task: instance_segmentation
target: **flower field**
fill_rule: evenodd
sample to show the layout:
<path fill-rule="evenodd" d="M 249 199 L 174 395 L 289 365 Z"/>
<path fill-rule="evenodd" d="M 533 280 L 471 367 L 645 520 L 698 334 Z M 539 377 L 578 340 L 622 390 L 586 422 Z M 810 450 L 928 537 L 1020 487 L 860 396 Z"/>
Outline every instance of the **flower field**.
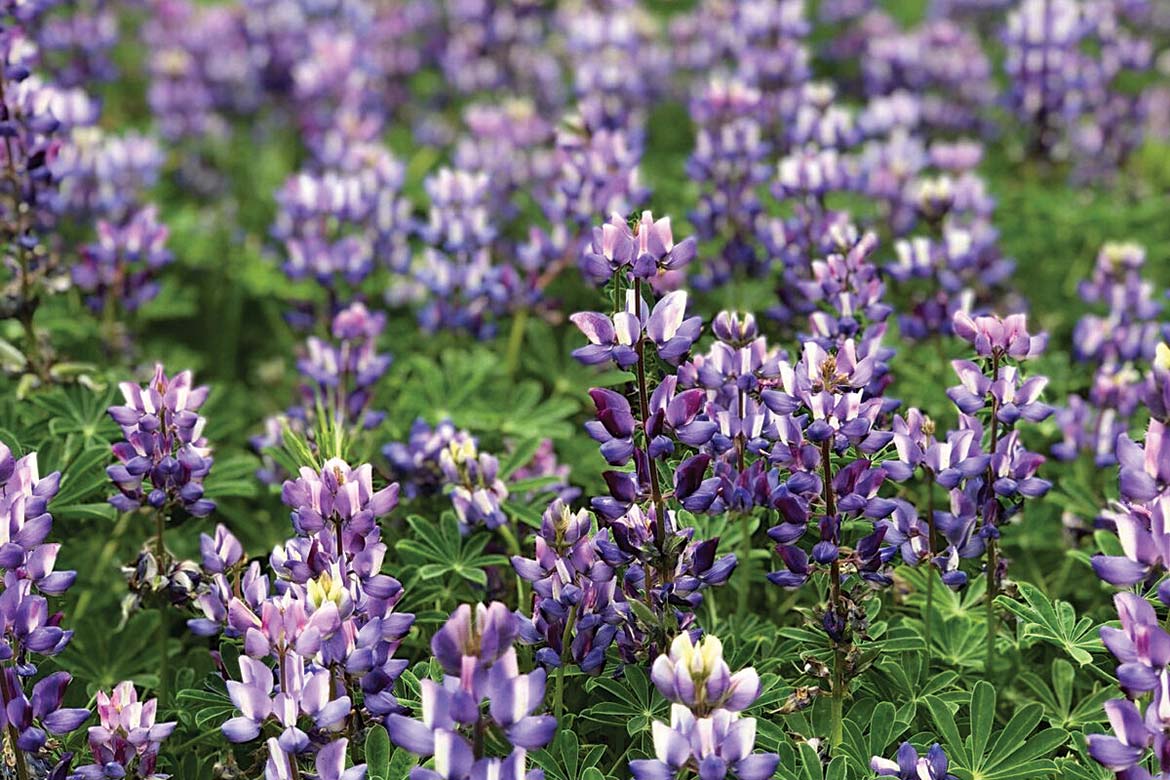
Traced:
<path fill-rule="evenodd" d="M 8 0 L 0 19 L 0 780 L 980 780 L 1170 780 L 1170 2 L 1142 0 Z"/>

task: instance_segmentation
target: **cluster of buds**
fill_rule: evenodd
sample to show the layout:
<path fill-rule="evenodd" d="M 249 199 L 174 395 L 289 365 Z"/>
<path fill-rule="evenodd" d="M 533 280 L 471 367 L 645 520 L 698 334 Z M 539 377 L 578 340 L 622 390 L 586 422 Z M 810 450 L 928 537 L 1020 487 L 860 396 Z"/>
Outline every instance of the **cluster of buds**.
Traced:
<path fill-rule="evenodd" d="M 214 509 L 214 503 L 203 497 L 203 482 L 213 463 L 206 440 L 202 434 L 206 420 L 197 412 L 208 396 L 208 387 L 194 387 L 191 371 L 185 371 L 168 378 L 162 364 L 156 364 L 152 378 L 145 387 L 127 381 L 119 386 L 126 404 L 111 406 L 108 411 L 111 417 L 122 429 L 125 440 L 114 445 L 112 451 L 119 462 L 108 468 L 107 474 L 120 492 L 109 500 L 118 511 L 130 512 L 145 506 L 167 515 L 180 507 L 194 516 L 205 516 Z"/>
<path fill-rule="evenodd" d="M 422 683 L 420 720 L 397 714 L 391 715 L 386 723 L 392 740 L 401 747 L 422 757 L 436 756 L 435 770 L 415 770 L 417 780 L 468 780 L 486 777 L 526 777 L 527 751 L 545 747 L 554 737 L 557 723 L 553 716 L 536 714 L 541 707 L 545 693 L 546 673 L 542 668 L 521 675 L 514 646 L 520 630 L 517 617 L 501 602 L 460 606 L 431 640 L 432 656 L 444 673 L 442 684 L 426 678 Z M 503 758 L 488 755 L 486 733 L 497 735 L 508 752 Z"/>
<path fill-rule="evenodd" d="M 742 714 L 759 696 L 759 679 L 754 669 L 748 668 L 732 674 L 722 656 L 722 645 L 716 637 L 706 636 L 695 645 L 688 634 L 682 634 L 671 643 L 669 654 L 660 655 L 653 664 L 652 678 L 659 692 L 672 703 L 670 725 L 656 720 L 653 725 L 655 758 L 630 761 L 629 769 L 635 780 L 684 777 L 693 772 L 706 779 L 768 780 L 777 770 L 779 755 L 771 753 L 755 753 L 756 720 Z"/>
<path fill-rule="evenodd" d="M 39 657 L 51 657 L 60 653 L 69 643 L 74 633 L 62 627 L 63 614 L 50 612 L 47 596 L 59 596 L 75 582 L 75 571 L 53 571 L 60 544 L 44 542 L 52 528 L 52 518 L 46 508 L 59 488 L 60 472 L 40 477 L 36 452 L 16 459 L 7 446 L 0 442 L 0 533 L 5 541 L 0 547 L 0 569 L 3 575 L 3 589 L 0 596 L 0 656 L 6 664 L 0 675 L 0 699 L 3 705 L 1 724 L 21 766 L 28 760 L 52 760 L 46 748 L 48 734 L 63 735 L 78 728 L 90 716 L 90 711 L 62 706 L 71 675 L 60 670 L 31 683 L 38 670 Z"/>
<path fill-rule="evenodd" d="M 642 278 L 635 272 L 635 289 L 628 291 L 626 309 L 610 317 L 597 312 L 579 312 L 571 318 L 591 343 L 573 353 L 582 363 L 595 364 L 611 361 L 621 368 L 634 370 L 638 415 L 624 393 L 598 387 L 589 391 L 596 408 L 596 420 L 585 424 L 609 464 L 621 467 L 633 461 L 634 471 L 604 471 L 609 495 L 593 497 L 592 505 L 604 522 L 594 541 L 601 559 L 612 568 L 622 570 L 622 589 L 637 619 L 617 639 L 626 655 L 639 655 L 662 647 L 667 637 L 690 625 L 704 588 L 725 583 L 737 563 L 735 555 L 716 557 L 717 539 L 695 541 L 693 528 L 679 528 L 675 509 L 668 506 L 660 479 L 660 464 L 685 457 L 675 470 L 673 498 L 684 502 L 701 483 L 712 458 L 696 451 L 713 438 L 719 425 L 703 415 L 705 394 L 702 388 L 678 389 L 678 375 L 661 376 L 652 392 L 648 381 L 652 345 L 660 361 L 675 366 L 684 360 L 700 333 L 701 319 L 686 316 L 687 294 L 681 290 L 668 293 L 651 309 L 638 295 Z M 633 244 L 623 243 L 619 225 L 611 222 L 598 231 L 598 240 L 617 262 L 609 265 L 618 282 L 641 253 Z M 652 250 L 647 273 L 658 267 Z"/>
<path fill-rule="evenodd" d="M 139 702 L 137 692 L 132 682 L 125 681 L 118 684 L 110 694 L 99 690 L 96 699 L 100 725 L 88 728 L 88 741 L 93 760 L 92 764 L 79 767 L 73 776 L 82 780 L 102 780 L 113 777 L 142 778 L 148 780 L 159 777 L 155 771 L 161 744 L 174 730 L 176 722 L 156 723 L 158 699 Z"/>
<path fill-rule="evenodd" d="M 1093 274 L 1079 285 L 1080 296 L 1086 303 L 1107 305 L 1107 314 L 1087 314 L 1079 320 L 1073 334 L 1074 355 L 1079 360 L 1095 367 L 1092 383 L 1084 395 L 1070 394 L 1066 407 L 1057 411 L 1056 418 L 1064 439 L 1053 448 L 1053 455 L 1063 460 L 1073 460 L 1082 452 L 1092 453 L 1097 467 L 1111 466 L 1116 462 L 1115 447 L 1119 436 L 1129 431 L 1130 421 L 1146 399 L 1142 369 L 1151 366 L 1166 330 L 1157 320 L 1163 307 L 1155 297 L 1153 285 L 1141 276 L 1145 260 L 1145 249 L 1135 244 L 1106 244 L 1099 252 Z"/>
<path fill-rule="evenodd" d="M 282 735 L 268 740 L 268 778 L 296 777 L 300 763 L 312 759 L 321 777 L 348 778 L 361 776 L 344 768 L 348 730 L 360 722 L 381 721 L 401 710 L 392 686 L 407 664 L 393 655 L 413 624 L 414 615 L 393 612 L 403 593 L 402 585 L 381 571 L 386 550 L 377 521 L 395 508 L 398 492 L 397 484 L 374 491 L 370 464 L 353 467 L 335 458 L 316 469 L 304 467 L 296 480 L 286 481 L 281 492 L 297 535 L 274 550 L 269 560 L 274 579 L 262 574 L 256 561 L 244 571 L 242 548 L 226 531 L 203 539 L 203 567 L 212 584 L 197 602 L 204 616 L 188 623 L 195 633 L 243 638 L 244 655 L 240 660 L 239 679 L 228 681 L 229 694 L 240 714 L 222 724 L 225 737 L 236 743 L 252 742 L 271 723 Z"/>

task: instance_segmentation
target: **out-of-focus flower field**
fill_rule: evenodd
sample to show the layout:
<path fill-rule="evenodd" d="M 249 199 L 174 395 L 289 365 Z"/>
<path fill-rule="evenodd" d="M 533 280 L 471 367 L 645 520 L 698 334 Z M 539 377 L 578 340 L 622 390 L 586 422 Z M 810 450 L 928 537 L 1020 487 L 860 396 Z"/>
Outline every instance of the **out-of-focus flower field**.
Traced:
<path fill-rule="evenodd" d="M 0 771 L 5 780 L 859 780 L 1168 780 L 1170 772 L 1170 5 L 1162 0 L 6 0 L 0 9 Z"/>

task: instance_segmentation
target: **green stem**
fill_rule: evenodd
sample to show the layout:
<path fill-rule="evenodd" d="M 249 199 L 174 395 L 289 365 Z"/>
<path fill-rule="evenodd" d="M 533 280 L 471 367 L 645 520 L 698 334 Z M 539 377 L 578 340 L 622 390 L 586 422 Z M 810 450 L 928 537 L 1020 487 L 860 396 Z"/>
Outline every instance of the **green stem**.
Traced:
<path fill-rule="evenodd" d="M 835 751 L 843 743 L 843 702 L 845 694 L 845 674 L 846 652 L 842 642 L 831 638 L 834 649 L 834 659 L 832 673 L 831 707 L 832 721 L 831 746 Z M 836 514 L 835 496 L 832 485 L 831 448 L 830 440 L 826 439 L 821 444 L 821 460 L 823 484 L 823 494 L 826 515 L 835 522 Z M 830 567 L 829 600 L 828 608 L 844 623 L 845 618 L 841 587 L 841 572 L 839 559 L 834 559 Z"/>
<path fill-rule="evenodd" d="M 655 528 L 660 557 L 660 571 L 663 583 L 670 582 L 671 569 L 665 555 L 667 544 L 665 525 L 666 521 L 666 510 L 659 483 L 657 465 L 654 460 L 647 457 L 652 501 L 655 508 Z M 649 394 L 645 368 L 645 341 L 644 332 L 640 330 L 636 345 L 637 363 L 637 379 L 640 408 L 645 444 L 648 453 L 650 441 L 649 429 L 650 423 Z M 635 279 L 635 310 L 640 317 L 641 309 L 642 279 Z"/>
<path fill-rule="evenodd" d="M 8 738 L 15 760 L 16 771 L 18 780 L 31 780 L 24 753 L 17 745 L 19 734 L 15 725 L 10 721 L 7 727 Z M 0 690 L 3 694 L 5 706 L 14 699 L 14 694 L 10 687 L 6 670 L 0 670 Z"/>
<path fill-rule="evenodd" d="M 742 586 L 737 593 L 737 612 L 741 615 L 746 614 L 751 584 L 753 580 L 751 576 L 750 557 L 752 549 L 751 515 L 745 512 L 740 515 L 741 538 L 740 543 L 739 568 L 743 571 L 740 580 Z"/>
<path fill-rule="evenodd" d="M 563 702 L 565 670 L 570 656 L 570 648 L 573 630 L 578 612 L 578 605 L 574 604 L 570 609 L 562 635 L 561 663 L 557 670 L 554 704 L 554 714 L 558 724 L 561 723 L 563 712 Z"/>
<path fill-rule="evenodd" d="M 498 526 L 498 530 L 510 555 L 517 556 L 521 555 L 518 539 L 507 522 Z M 517 608 L 523 610 L 526 606 L 526 599 L 525 580 L 516 574 Z"/>
<path fill-rule="evenodd" d="M 157 642 L 160 656 L 158 698 L 158 705 L 160 710 L 169 705 L 169 652 L 168 648 L 169 632 L 169 616 L 165 596 L 158 608 Z M 166 572 L 169 567 L 165 545 L 166 514 L 160 510 L 156 514 L 156 545 L 157 565 L 160 571 L 166 576 Z"/>
<path fill-rule="evenodd" d="M 987 543 L 987 598 L 986 602 L 987 634 L 987 645 L 985 671 L 986 677 L 991 675 L 994 662 L 997 625 L 994 602 L 998 592 L 998 545 L 995 536 L 990 534 Z M 991 409 L 989 454 L 994 457 L 998 444 L 999 428 L 998 413 L 999 402 L 993 395 Z M 985 477 L 984 491 L 993 499 L 992 487 L 994 476 L 990 462 Z M 997 351 L 993 356 L 993 383 L 998 381 L 1000 370 L 1000 356 Z"/>
<path fill-rule="evenodd" d="M 934 564 L 933 562 L 935 546 L 934 499 L 934 478 L 932 473 L 927 472 L 928 507 L 927 512 L 928 536 L 927 550 L 928 554 L 926 572 L 927 581 L 926 590 L 926 610 L 924 618 L 924 637 L 926 648 L 927 666 L 931 659 L 931 645 L 935 580 Z"/>
<path fill-rule="evenodd" d="M 521 308 L 516 311 L 513 319 L 508 341 L 505 364 L 507 375 L 513 376 L 518 366 L 519 354 L 524 342 L 528 312 L 527 308 Z"/>
<path fill-rule="evenodd" d="M 995 644 L 997 624 L 994 603 L 997 593 L 997 579 L 995 572 L 998 566 L 998 552 L 996 539 L 988 539 L 988 549 L 987 564 L 988 568 L 987 579 L 986 617 L 987 623 L 987 641 L 985 674 L 990 676 L 993 667 L 995 652 Z"/>

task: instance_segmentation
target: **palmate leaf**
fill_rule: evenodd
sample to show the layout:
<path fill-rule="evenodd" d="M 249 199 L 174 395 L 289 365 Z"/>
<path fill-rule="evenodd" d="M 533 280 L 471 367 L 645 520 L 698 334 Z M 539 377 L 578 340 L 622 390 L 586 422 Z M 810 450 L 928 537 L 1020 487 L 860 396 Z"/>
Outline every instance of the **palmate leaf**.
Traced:
<path fill-rule="evenodd" d="M 1116 696 L 1117 692 L 1114 688 L 1095 685 L 1086 693 L 1079 693 L 1076 689 L 1077 672 L 1071 663 L 1062 658 L 1055 658 L 1052 663 L 1048 680 L 1030 671 L 1020 672 L 1020 680 L 1044 707 L 1046 721 L 1051 725 L 1069 729 L 1100 724 L 1104 722 L 1105 716 L 1102 708 L 1107 700 Z"/>
<path fill-rule="evenodd" d="M 606 725 L 625 723 L 627 734 L 635 739 L 635 743 L 644 751 L 644 746 L 649 737 L 651 724 L 655 720 L 668 720 L 669 710 L 668 702 L 660 695 L 651 683 L 645 671 L 639 667 L 631 665 L 626 667 L 622 680 L 605 677 L 591 679 L 586 684 L 586 689 L 589 694 L 605 698 L 581 713 L 582 718 Z"/>
<path fill-rule="evenodd" d="M 1032 780 L 1053 775 L 1058 770 L 1052 754 L 1068 740 L 1068 733 L 1062 729 L 1052 728 L 1033 733 L 1042 718 L 1042 706 L 1034 703 L 1018 708 L 1003 729 L 994 730 L 996 715 L 996 694 L 994 686 L 984 680 L 974 686 L 967 710 L 967 737 L 963 738 L 951 707 L 939 697 L 929 696 L 924 699 L 939 739 L 951 760 L 951 772 L 962 780 Z"/>
<path fill-rule="evenodd" d="M 546 780 L 588 780 L 595 773 L 602 773 L 598 766 L 605 751 L 605 745 L 580 745 L 577 734 L 571 729 L 562 729 L 548 746 L 531 754 L 532 761 L 543 770 Z"/>
<path fill-rule="evenodd" d="M 404 565 L 402 576 L 412 602 L 424 602 L 436 598 L 454 598 L 466 593 L 470 586 L 487 587 L 487 567 L 509 565 L 508 559 L 502 555 L 484 553 L 491 536 L 482 530 L 464 537 L 460 532 L 458 521 L 452 511 L 443 513 L 437 521 L 414 515 L 407 517 L 410 534 L 395 545 Z"/>
<path fill-rule="evenodd" d="M 1051 600 L 1042 590 L 1026 582 L 1019 582 L 1019 591 L 1024 601 L 1020 602 L 1005 596 L 997 597 L 996 603 L 1016 616 L 1020 621 L 1017 628 L 1017 641 L 1021 647 L 1027 647 L 1040 641 L 1056 646 L 1082 666 L 1093 663 L 1093 652 L 1101 652 L 1103 648 L 1098 639 L 1097 626 L 1092 619 L 1086 616 L 1078 617 L 1073 606 L 1061 600 Z"/>

